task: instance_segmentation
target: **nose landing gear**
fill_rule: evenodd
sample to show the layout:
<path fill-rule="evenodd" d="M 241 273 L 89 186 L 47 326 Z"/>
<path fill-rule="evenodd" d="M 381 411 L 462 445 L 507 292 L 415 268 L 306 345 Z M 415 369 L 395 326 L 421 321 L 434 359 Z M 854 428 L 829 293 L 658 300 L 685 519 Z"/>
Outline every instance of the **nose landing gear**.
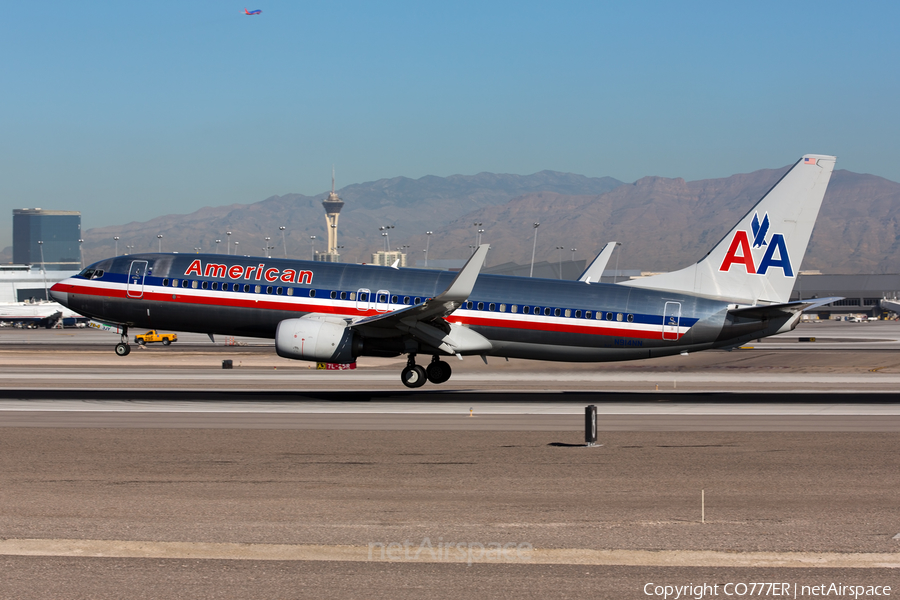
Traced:
<path fill-rule="evenodd" d="M 423 386 L 426 380 L 436 384 L 444 383 L 451 377 L 452 370 L 449 364 L 439 359 L 437 355 L 433 356 L 431 362 L 426 369 L 415 364 L 415 354 L 410 354 L 407 365 L 401 373 L 401 380 L 407 387 L 416 388 Z"/>
<path fill-rule="evenodd" d="M 121 338 L 121 342 L 115 346 L 115 351 L 118 356 L 127 356 L 130 352 L 130 346 L 128 343 L 127 331 L 127 327 L 124 327 L 122 331 Z"/>

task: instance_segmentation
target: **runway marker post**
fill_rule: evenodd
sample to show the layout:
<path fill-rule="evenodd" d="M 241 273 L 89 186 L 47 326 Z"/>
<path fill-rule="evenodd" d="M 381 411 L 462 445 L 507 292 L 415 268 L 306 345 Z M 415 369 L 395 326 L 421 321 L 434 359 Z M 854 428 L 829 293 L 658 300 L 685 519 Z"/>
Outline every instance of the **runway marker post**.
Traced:
<path fill-rule="evenodd" d="M 585 445 L 589 447 L 595 446 L 597 441 L 597 409 L 596 405 L 590 405 L 585 407 Z"/>

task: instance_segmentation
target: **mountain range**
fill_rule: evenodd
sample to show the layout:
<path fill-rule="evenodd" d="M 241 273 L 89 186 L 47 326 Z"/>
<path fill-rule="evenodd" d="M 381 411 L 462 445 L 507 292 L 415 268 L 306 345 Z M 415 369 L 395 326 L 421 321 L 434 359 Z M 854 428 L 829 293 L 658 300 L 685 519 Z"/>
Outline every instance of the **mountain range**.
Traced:
<path fill-rule="evenodd" d="M 429 259 L 466 259 L 481 228 L 482 242 L 492 244 L 487 264 L 530 262 L 535 222 L 541 223 L 537 231 L 536 261 L 570 259 L 591 259 L 608 240 L 623 243 L 615 259 L 621 270 L 670 271 L 699 260 L 789 168 L 782 168 L 689 182 L 679 178 L 645 177 L 629 185 L 609 177 L 596 178 L 547 170 L 527 176 L 485 173 L 469 176 L 394 178 L 347 186 L 337 191 L 345 203 L 338 223 L 342 258 L 349 262 L 369 262 L 374 251 L 385 248 L 380 226 L 395 226 L 388 230 L 391 249 L 408 246 L 410 265 L 424 257 L 426 231 L 430 231 Z M 163 251 L 226 253 L 229 244 L 233 253 L 261 255 L 268 243 L 272 256 L 310 258 L 311 252 L 325 250 L 325 218 L 321 202 L 328 193 L 313 196 L 294 194 L 271 197 L 255 203 L 203 208 L 187 215 L 164 215 L 149 221 L 85 230 L 83 248 L 86 264 L 115 254 L 113 236 L 120 236 L 118 253 L 156 251 L 161 233 Z M 835 170 L 802 268 L 831 273 L 895 273 L 900 271 L 899 184 L 876 176 Z M 11 253 L 7 248 L 0 260 L 9 262 Z"/>

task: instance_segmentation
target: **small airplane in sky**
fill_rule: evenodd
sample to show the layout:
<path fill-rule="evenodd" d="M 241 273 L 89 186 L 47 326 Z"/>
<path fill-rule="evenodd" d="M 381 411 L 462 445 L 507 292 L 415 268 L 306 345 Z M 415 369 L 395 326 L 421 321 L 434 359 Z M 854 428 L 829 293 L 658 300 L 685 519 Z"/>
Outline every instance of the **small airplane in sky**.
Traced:
<path fill-rule="evenodd" d="M 245 7 L 244 14 L 249 16 L 262 14 L 261 13 L 262 11 L 258 9 L 253 11 L 248 11 Z"/>

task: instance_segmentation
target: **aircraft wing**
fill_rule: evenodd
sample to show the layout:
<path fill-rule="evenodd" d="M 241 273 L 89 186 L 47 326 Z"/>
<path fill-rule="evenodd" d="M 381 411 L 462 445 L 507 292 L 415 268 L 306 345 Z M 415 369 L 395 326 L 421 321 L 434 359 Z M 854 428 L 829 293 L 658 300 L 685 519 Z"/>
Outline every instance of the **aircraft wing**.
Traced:
<path fill-rule="evenodd" d="M 349 327 L 382 335 L 391 330 L 395 330 L 406 334 L 419 341 L 429 344 L 450 354 L 482 352 L 491 348 L 490 342 L 481 335 L 459 325 L 449 323 L 443 319 L 462 306 L 471 293 L 485 260 L 489 245 L 483 244 L 477 249 L 451 283 L 441 294 L 427 300 L 421 304 L 378 315 L 362 318 L 353 322 Z"/>
<path fill-rule="evenodd" d="M 608 242 L 594 260 L 579 277 L 578 281 L 587 283 L 594 282 L 599 282 L 611 256 L 616 246 L 621 244 L 617 242 Z"/>

